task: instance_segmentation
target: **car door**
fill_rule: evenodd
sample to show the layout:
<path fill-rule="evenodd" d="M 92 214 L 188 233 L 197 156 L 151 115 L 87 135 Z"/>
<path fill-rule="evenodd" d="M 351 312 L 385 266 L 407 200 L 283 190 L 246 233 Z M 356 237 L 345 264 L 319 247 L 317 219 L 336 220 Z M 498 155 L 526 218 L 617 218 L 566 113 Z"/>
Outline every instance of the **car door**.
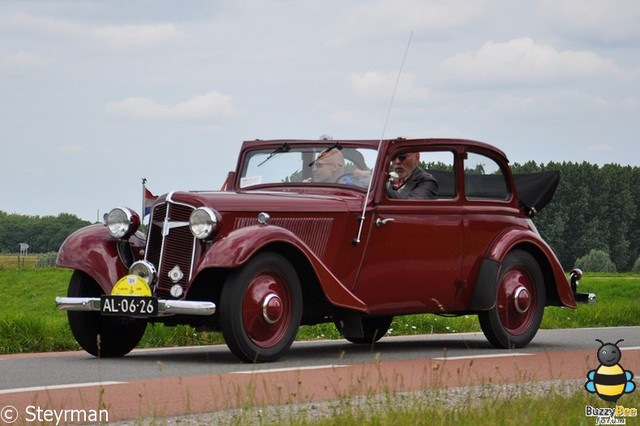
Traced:
<path fill-rule="evenodd" d="M 370 230 L 361 268 L 354 289 L 355 295 L 365 302 L 371 313 L 380 314 L 429 312 L 448 313 L 460 308 L 455 299 L 464 284 L 459 280 L 461 260 L 464 242 L 460 198 L 457 193 L 454 153 L 449 151 L 434 151 L 423 148 L 420 152 L 420 166 L 437 179 L 439 188 L 437 198 L 392 199 L 384 195 L 373 213 L 373 224 Z"/>

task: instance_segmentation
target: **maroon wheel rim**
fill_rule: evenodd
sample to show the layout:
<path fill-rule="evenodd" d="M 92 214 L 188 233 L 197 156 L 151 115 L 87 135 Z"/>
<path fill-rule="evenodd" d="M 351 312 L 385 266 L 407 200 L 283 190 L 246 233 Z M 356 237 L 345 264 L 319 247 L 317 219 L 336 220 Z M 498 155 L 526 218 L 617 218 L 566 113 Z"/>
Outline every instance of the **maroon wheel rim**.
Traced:
<path fill-rule="evenodd" d="M 518 335 L 523 333 L 528 329 L 536 315 L 537 297 L 534 282 L 529 274 L 524 270 L 515 268 L 509 271 L 502 278 L 498 292 L 498 310 L 501 323 L 508 332 L 514 335 Z"/>
<path fill-rule="evenodd" d="M 280 342 L 291 325 L 291 294 L 287 282 L 277 271 L 265 270 L 257 274 L 251 281 L 244 295 L 242 306 L 242 318 L 244 329 L 248 337 L 255 345 L 265 348 L 272 347 Z"/>

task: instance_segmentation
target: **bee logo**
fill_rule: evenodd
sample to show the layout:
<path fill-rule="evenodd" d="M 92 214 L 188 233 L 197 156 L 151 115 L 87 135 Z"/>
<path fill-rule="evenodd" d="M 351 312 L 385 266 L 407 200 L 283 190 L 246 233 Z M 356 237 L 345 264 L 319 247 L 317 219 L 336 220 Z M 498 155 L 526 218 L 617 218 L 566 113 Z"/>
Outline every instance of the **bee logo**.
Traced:
<path fill-rule="evenodd" d="M 622 356 L 618 343 L 625 341 L 622 338 L 615 343 L 604 343 L 598 339 L 594 339 L 601 344 L 597 356 L 600 363 L 598 368 L 587 373 L 588 380 L 585 384 L 585 389 L 590 393 L 595 393 L 603 400 L 616 403 L 619 398 L 624 394 L 633 392 L 637 385 L 632 381 L 634 373 L 623 369 L 619 362 Z"/>

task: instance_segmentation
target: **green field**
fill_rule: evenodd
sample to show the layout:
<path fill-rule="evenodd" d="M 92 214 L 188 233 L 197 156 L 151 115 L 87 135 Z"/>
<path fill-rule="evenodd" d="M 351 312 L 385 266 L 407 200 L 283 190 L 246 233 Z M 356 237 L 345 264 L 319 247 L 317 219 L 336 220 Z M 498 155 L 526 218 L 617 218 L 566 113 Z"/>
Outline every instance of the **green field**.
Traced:
<path fill-rule="evenodd" d="M 2 312 L 0 319 L 0 354 L 74 350 L 80 349 L 70 333 L 65 313 L 55 309 L 54 298 L 65 294 L 72 271 L 66 269 L 25 267 L 20 269 L 0 266 L 0 308 Z M 626 274 L 586 274 L 581 283 L 581 291 L 597 293 L 596 305 L 581 305 L 575 310 L 553 307 L 546 307 L 542 328 L 604 327 L 640 325 L 640 275 Z M 467 332 L 480 330 L 476 316 L 471 315 L 458 317 L 444 317 L 433 315 L 413 315 L 395 318 L 388 335 L 399 335 Z M 176 346 L 223 343 L 221 333 L 199 333 L 187 326 L 168 327 L 157 325 L 149 327 L 139 347 Z M 332 323 L 315 326 L 302 326 L 297 339 L 311 340 L 341 338 Z"/>

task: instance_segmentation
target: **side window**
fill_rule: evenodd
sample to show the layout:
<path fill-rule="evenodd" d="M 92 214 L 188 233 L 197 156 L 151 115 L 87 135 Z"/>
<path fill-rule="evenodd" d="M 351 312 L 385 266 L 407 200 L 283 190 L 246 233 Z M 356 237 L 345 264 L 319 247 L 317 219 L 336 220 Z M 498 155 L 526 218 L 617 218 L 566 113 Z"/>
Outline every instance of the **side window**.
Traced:
<path fill-rule="evenodd" d="M 495 160 L 480 154 L 469 152 L 464 164 L 465 193 L 466 199 L 478 199 L 507 200 L 510 195 L 506 179 L 499 165 Z"/>
<path fill-rule="evenodd" d="M 454 154 L 450 151 L 418 150 L 400 151 L 392 158 L 390 165 L 390 180 L 386 192 L 388 198 L 395 199 L 423 200 L 428 199 L 451 199 L 456 197 L 456 191 L 454 165 Z"/>
<path fill-rule="evenodd" d="M 436 180 L 438 184 L 438 199 L 455 199 L 456 193 L 454 158 L 453 152 L 447 151 L 425 151 L 420 153 L 421 162 L 420 166 Z"/>

